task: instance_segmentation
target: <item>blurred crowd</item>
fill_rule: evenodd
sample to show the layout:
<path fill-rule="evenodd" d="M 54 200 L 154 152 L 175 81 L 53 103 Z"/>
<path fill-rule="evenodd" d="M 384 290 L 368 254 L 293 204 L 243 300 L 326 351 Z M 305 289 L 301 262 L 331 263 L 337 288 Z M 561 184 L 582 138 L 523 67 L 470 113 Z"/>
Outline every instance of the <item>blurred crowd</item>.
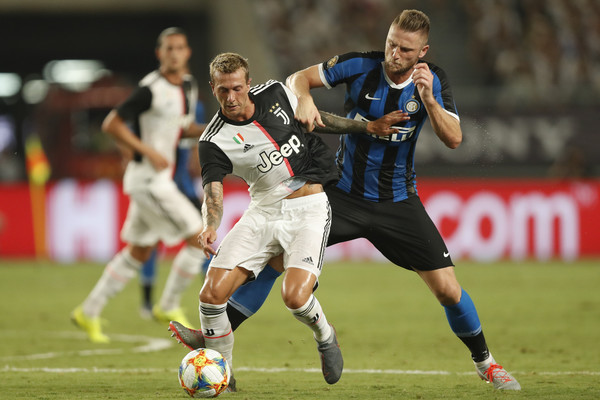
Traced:
<path fill-rule="evenodd" d="M 462 4 L 467 17 L 469 29 L 469 44 L 473 60 L 481 63 L 480 68 L 486 72 L 484 84 L 499 87 L 500 101 L 517 101 L 524 105 L 553 103 L 564 104 L 584 104 L 599 98 L 600 88 L 600 0 L 464 0 Z"/>
<path fill-rule="evenodd" d="M 471 84 L 490 87 L 499 104 L 516 103 L 524 106 L 542 104 L 585 104 L 596 101 L 600 96 L 600 0 L 465 0 L 458 2 L 447 0 L 436 0 L 432 2 L 380 0 L 331 0 L 327 1 L 255 0 L 253 3 L 267 42 L 276 55 L 282 76 L 345 51 L 383 49 L 385 35 L 393 17 L 406 8 L 418 8 L 429 14 L 432 19 L 432 27 L 434 31 L 452 10 L 466 25 L 456 27 L 457 31 L 465 29 L 469 68 L 476 68 L 479 81 Z M 461 40 L 460 36 L 449 40 Z"/>

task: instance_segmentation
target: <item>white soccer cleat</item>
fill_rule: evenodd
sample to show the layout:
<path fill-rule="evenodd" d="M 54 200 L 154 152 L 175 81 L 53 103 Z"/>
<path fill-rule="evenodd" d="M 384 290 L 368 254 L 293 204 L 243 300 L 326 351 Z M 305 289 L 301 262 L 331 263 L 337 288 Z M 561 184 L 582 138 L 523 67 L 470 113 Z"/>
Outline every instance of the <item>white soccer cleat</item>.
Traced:
<path fill-rule="evenodd" d="M 480 378 L 488 383 L 492 383 L 495 389 L 502 390 L 521 390 L 521 387 L 517 380 L 500 365 L 496 363 L 492 356 L 490 357 L 489 362 L 481 366 L 476 365 L 477 372 Z"/>

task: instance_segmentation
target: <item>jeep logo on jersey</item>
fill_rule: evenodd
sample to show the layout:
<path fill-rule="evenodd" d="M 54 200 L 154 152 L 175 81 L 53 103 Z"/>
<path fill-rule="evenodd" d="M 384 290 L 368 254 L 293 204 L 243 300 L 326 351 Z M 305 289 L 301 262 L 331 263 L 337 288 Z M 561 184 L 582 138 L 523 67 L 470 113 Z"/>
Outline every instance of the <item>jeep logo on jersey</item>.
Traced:
<path fill-rule="evenodd" d="M 298 154 L 300 152 L 300 148 L 303 146 L 299 139 L 296 135 L 293 135 L 288 142 L 282 145 L 279 150 L 274 150 L 267 154 L 266 150 L 262 152 L 259 155 L 261 162 L 257 167 L 260 172 L 265 173 L 272 169 L 275 166 L 279 165 L 283 162 L 286 157 L 288 157 L 294 153 Z"/>

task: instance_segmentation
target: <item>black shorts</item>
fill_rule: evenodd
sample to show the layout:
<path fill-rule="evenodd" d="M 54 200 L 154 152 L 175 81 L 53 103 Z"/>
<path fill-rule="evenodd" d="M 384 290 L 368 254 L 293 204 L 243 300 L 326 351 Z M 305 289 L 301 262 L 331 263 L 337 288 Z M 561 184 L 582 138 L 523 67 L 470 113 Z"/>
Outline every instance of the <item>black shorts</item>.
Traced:
<path fill-rule="evenodd" d="M 448 250 L 438 230 L 430 218 L 418 196 L 413 196 L 399 202 L 372 202 L 344 192 L 332 185 L 325 188 L 332 208 L 332 225 L 328 241 L 328 245 L 360 238 L 366 238 L 390 261 L 397 265 L 410 270 L 414 269 L 424 271 L 453 266 Z"/>

